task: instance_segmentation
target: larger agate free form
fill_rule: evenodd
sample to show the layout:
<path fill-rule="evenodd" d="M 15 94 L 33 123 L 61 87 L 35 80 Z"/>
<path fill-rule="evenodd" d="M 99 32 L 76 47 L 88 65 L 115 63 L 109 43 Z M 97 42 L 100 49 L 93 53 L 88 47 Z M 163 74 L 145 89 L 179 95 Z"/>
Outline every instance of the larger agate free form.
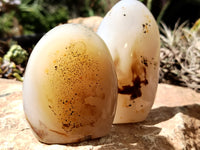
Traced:
<path fill-rule="evenodd" d="M 55 27 L 42 37 L 35 47 L 29 59 L 25 74 L 23 86 L 23 102 L 24 110 L 27 120 L 32 128 L 33 132 L 40 141 L 46 143 L 57 143 L 61 144 L 79 142 L 84 140 L 97 138 L 107 135 L 110 131 L 114 118 L 117 95 L 117 80 L 113 61 L 107 47 L 101 38 L 95 33 L 80 25 L 70 24 L 66 24 Z"/>

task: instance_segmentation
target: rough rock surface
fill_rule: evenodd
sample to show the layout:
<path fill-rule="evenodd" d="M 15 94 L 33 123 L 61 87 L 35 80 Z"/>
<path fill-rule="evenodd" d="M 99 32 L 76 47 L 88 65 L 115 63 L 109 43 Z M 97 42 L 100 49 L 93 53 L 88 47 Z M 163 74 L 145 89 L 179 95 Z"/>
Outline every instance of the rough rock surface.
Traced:
<path fill-rule="evenodd" d="M 103 18 L 99 16 L 94 16 L 90 17 L 81 17 L 73 19 L 71 19 L 67 22 L 70 23 L 72 23 L 81 24 L 88 27 L 89 28 L 95 32 L 96 32 Z"/>
<path fill-rule="evenodd" d="M 159 84 L 157 94 L 153 108 L 148 117 L 144 122 L 133 124 L 129 124 L 113 125 L 112 129 L 109 135 L 98 139 L 75 144 L 59 145 L 47 145 L 39 142 L 34 136 L 28 124 L 25 119 L 23 110 L 22 99 L 22 83 L 12 80 L 0 79 L 0 150 L 8 150 L 12 149 L 23 150 L 37 150 L 41 149 L 46 150 L 56 150 L 54 149 L 64 150 L 117 150 L 115 149 L 124 150 L 134 149 L 139 150 L 200 150 L 200 94 L 195 92 L 190 89 L 169 85 L 163 84 Z"/>

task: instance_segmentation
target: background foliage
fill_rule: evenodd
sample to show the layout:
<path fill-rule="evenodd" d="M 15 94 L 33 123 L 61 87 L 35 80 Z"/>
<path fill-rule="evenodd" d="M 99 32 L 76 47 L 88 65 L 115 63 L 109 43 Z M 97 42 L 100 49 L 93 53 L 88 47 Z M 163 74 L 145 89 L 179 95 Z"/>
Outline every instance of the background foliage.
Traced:
<path fill-rule="evenodd" d="M 42 33 L 46 32 L 52 28 L 60 23 L 65 23 L 68 19 L 73 18 L 80 17 L 86 17 L 95 15 L 104 16 L 109 9 L 120 0 L 64 0 L 60 1 L 52 0 L 20 0 L 17 4 L 13 3 L 18 0 L 10 0 L 10 3 L 4 0 L 0 0 L 0 38 L 7 37 L 14 35 L 24 35 L 38 33 Z M 188 19 L 191 27 L 200 16 L 200 0 L 140 0 L 149 8 L 158 22 L 162 21 L 166 23 L 169 27 L 174 27 L 175 23 L 180 19 L 180 24 Z M 12 29 L 17 27 L 17 31 Z"/>

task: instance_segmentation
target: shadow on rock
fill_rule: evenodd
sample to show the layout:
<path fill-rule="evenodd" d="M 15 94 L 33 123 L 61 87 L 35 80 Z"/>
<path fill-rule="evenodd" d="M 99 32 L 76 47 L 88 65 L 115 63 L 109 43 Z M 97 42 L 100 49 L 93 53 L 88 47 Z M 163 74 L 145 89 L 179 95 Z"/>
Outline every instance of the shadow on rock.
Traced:
<path fill-rule="evenodd" d="M 112 139 L 110 143 L 106 143 L 99 148 L 99 150 L 111 150 L 115 149 L 119 150 L 123 149 L 132 150 L 147 150 L 151 149 L 156 150 L 160 150 L 161 147 L 162 149 L 163 150 L 174 150 L 174 148 L 168 141 L 164 136 L 160 136 L 159 134 L 161 130 L 161 128 L 155 127 L 154 126 L 150 127 L 145 126 L 141 124 L 126 124 L 122 125 L 114 125 L 114 127 L 113 127 L 115 131 L 114 135 L 111 135 L 114 133 L 112 132 L 109 138 L 111 138 Z"/>
<path fill-rule="evenodd" d="M 141 123 L 137 123 L 135 124 L 125 124 L 113 125 L 111 132 L 108 136 L 99 139 L 88 141 L 87 141 L 77 144 L 69 145 L 72 146 L 87 146 L 85 145 L 100 146 L 97 150 L 119 150 L 124 149 L 129 150 L 147 150 L 151 149 L 158 150 L 162 147 L 162 150 L 174 150 L 174 148 L 168 141 L 164 136 L 160 136 L 159 134 L 161 130 L 162 129 L 154 126 L 148 126 L 144 125 Z"/>
<path fill-rule="evenodd" d="M 145 121 L 144 120 L 143 124 L 150 125 L 154 125 L 159 123 L 170 119 L 178 113 L 181 113 L 193 118 L 195 118 L 199 120 L 200 120 L 200 105 L 196 104 L 192 104 L 194 105 L 188 105 L 176 107 L 162 107 L 156 108 L 152 110 L 151 111 L 149 115 Z"/>
<path fill-rule="evenodd" d="M 174 117 L 177 113 L 181 113 L 189 117 L 190 118 L 194 118 L 200 120 L 200 105 L 196 104 L 192 104 L 194 105 L 190 105 L 175 107 L 161 107 L 153 109 L 151 111 L 149 115 L 146 120 L 140 123 L 129 124 L 125 124 L 113 125 L 111 132 L 108 136 L 99 139 L 88 141 L 87 141 L 77 144 L 69 145 L 72 146 L 84 146 L 88 145 L 95 146 L 101 146 L 97 149 L 102 150 L 124 149 L 130 150 L 128 149 L 135 150 L 133 149 L 142 150 L 147 150 L 151 149 L 158 150 L 162 149 L 163 150 L 174 150 L 175 148 L 165 136 L 159 135 L 160 131 L 161 133 L 161 128 L 154 126 L 155 125 L 168 120 Z M 190 129 L 188 131 L 192 130 L 193 128 L 188 126 L 190 126 L 191 125 L 184 124 L 185 128 L 186 128 Z M 183 133 L 183 134 L 187 136 L 187 133 Z M 186 132 L 187 129 L 182 131 Z M 195 134 L 195 129 L 194 132 Z"/>

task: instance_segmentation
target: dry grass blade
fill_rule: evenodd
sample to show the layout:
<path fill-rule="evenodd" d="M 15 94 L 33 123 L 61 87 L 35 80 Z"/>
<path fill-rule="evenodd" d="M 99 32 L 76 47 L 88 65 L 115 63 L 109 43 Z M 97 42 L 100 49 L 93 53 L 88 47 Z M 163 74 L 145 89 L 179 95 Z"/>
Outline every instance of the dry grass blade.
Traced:
<path fill-rule="evenodd" d="M 200 92 L 200 38 L 196 32 L 190 30 L 187 26 L 187 22 L 182 23 L 184 24 L 178 25 L 180 23 L 176 23 L 175 27 L 173 31 L 167 27 L 164 23 L 160 24 L 162 25 L 160 29 L 161 33 L 161 42 L 162 44 L 161 49 L 161 53 L 160 57 L 161 61 L 160 76 L 160 82 L 163 82 L 173 84 L 190 87 L 198 92 Z"/>

